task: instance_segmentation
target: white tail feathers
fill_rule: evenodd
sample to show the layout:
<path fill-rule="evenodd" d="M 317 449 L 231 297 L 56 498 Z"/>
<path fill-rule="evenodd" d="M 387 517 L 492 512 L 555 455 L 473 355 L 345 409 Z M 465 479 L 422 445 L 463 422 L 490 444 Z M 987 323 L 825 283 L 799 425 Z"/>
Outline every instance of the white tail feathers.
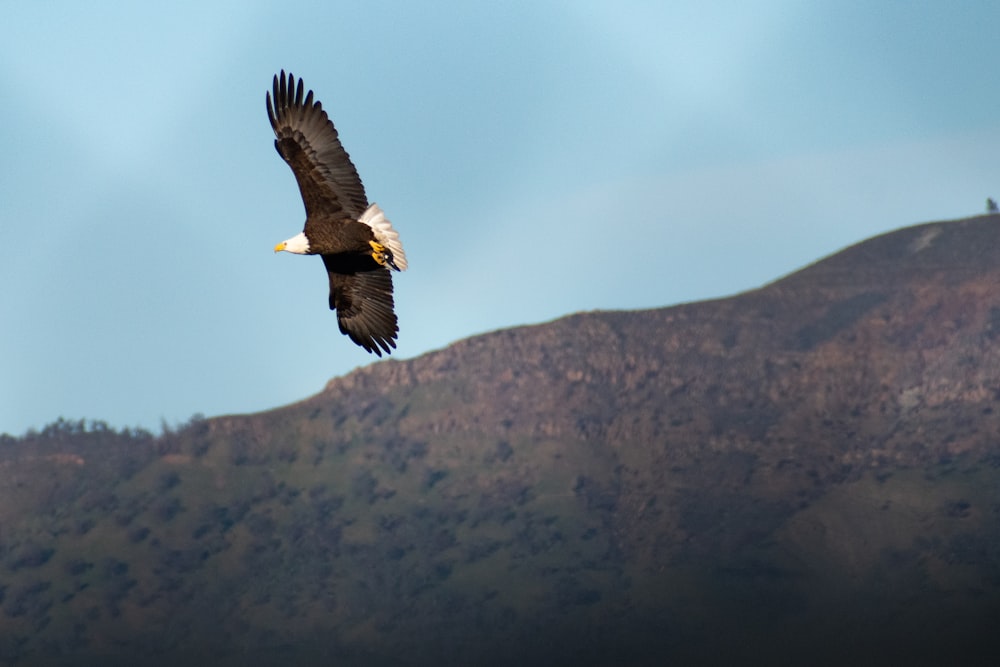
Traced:
<path fill-rule="evenodd" d="M 377 204 L 372 203 L 364 212 L 358 220 L 372 228 L 376 240 L 392 253 L 393 261 L 400 271 L 407 269 L 407 260 L 398 234 Z"/>

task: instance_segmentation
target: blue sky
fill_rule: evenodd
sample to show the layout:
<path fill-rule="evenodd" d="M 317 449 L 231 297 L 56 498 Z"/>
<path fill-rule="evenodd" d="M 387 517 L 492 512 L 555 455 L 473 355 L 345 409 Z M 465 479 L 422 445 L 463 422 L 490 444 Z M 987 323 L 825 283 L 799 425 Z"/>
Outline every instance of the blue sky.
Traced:
<path fill-rule="evenodd" d="M 157 429 L 201 413 L 209 416 L 274 408 L 315 394 L 329 379 L 375 360 L 338 333 L 320 259 L 272 253 L 274 244 L 300 231 L 304 215 L 293 177 L 274 149 L 263 100 L 273 74 L 283 68 L 301 76 L 330 112 L 372 198 L 388 212 L 406 247 L 410 269 L 396 279 L 400 358 L 410 358 L 480 332 L 548 320 L 580 310 L 650 308 L 727 295 L 759 286 L 851 243 L 899 226 L 980 213 L 988 196 L 1000 197 L 999 3 L 991 2 L 368 2 L 199 2 L 169 3 L 11 3 L 5 6 L 0 72 L 4 109 L 0 133 L 0 235 L 6 251 L 0 267 L 0 353 L 0 432 L 18 434 L 63 416 Z"/>

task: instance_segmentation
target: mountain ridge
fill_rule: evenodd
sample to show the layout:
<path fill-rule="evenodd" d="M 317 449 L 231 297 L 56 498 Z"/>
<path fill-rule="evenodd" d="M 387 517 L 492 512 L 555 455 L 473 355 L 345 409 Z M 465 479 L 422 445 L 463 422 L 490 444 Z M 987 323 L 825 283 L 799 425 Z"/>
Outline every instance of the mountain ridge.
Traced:
<path fill-rule="evenodd" d="M 986 663 L 999 647 L 992 631 L 1000 617 L 1000 362 L 995 347 L 1000 331 L 1000 225 L 994 215 L 909 227 L 864 241 L 754 290 L 721 299 L 639 311 L 597 311 L 475 336 L 413 359 L 383 361 L 334 379 L 312 397 L 265 412 L 200 419 L 159 437 L 64 423 L 22 439 L 5 438 L 0 504 L 5 531 L 0 534 L 0 661 L 24 665 L 98 654 L 104 663 L 202 661 L 213 664 L 288 664 L 506 664 L 776 664 Z"/>

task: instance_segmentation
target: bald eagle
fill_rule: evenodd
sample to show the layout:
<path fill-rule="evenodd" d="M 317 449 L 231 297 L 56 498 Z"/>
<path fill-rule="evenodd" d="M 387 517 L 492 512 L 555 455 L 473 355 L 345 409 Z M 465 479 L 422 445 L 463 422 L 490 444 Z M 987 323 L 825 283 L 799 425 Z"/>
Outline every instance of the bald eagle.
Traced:
<path fill-rule="evenodd" d="M 361 179 L 339 139 L 337 131 L 311 89 L 304 95 L 302 80 L 282 71 L 273 78 L 273 95 L 266 93 L 268 118 L 276 136 L 275 146 L 279 154 L 291 168 L 297 181 L 306 211 L 304 231 L 276 245 L 274 250 L 322 257 L 329 280 L 329 307 L 337 313 L 340 331 L 364 349 L 379 356 L 395 348 L 398 329 L 392 292 L 393 288 L 390 270 L 406 270 L 407 262 L 398 234 L 377 204 L 369 205 Z"/>

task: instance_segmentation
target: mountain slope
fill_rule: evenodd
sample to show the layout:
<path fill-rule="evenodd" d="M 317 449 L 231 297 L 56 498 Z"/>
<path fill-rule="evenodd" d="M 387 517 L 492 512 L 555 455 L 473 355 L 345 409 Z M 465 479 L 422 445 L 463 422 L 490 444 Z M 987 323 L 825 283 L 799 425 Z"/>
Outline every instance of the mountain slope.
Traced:
<path fill-rule="evenodd" d="M 161 439 L 64 427 L 3 444 L 6 481 L 0 489 L 4 518 L 0 658 L 23 664 L 98 655 L 103 662 L 202 660 L 214 664 L 272 664 L 658 664 L 807 662 L 814 664 L 974 662 L 998 648 L 992 629 L 1000 618 L 1000 493 L 997 337 L 1000 333 L 1000 224 L 989 216 L 907 228 L 858 244 L 765 287 L 726 299 L 640 312 L 598 312 L 477 336 L 413 360 L 381 362 L 332 381 L 316 397 L 269 412 L 199 421 Z"/>

